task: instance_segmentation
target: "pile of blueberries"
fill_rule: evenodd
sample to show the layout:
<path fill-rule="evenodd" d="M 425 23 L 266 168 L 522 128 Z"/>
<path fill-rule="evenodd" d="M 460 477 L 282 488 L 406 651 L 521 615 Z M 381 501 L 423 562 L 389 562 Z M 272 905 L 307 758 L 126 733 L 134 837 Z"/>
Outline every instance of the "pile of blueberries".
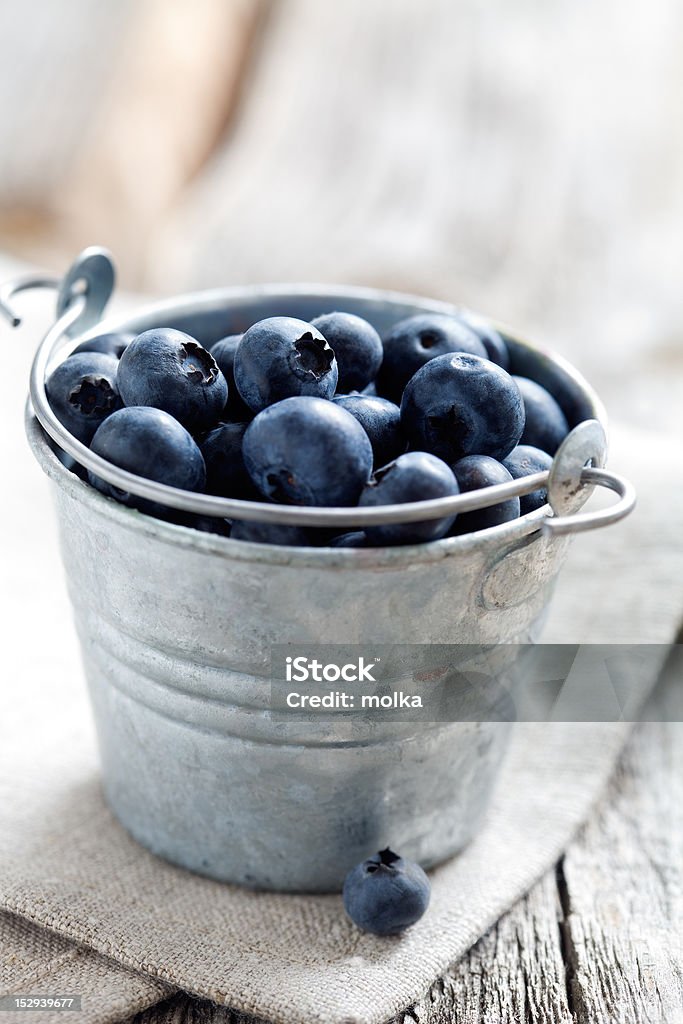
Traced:
<path fill-rule="evenodd" d="M 419 314 L 398 322 L 382 340 L 370 322 L 347 312 L 329 312 L 308 323 L 292 317 L 271 317 L 257 322 L 241 335 L 230 335 L 205 348 L 190 335 L 163 326 L 137 335 L 107 334 L 85 341 L 49 375 L 45 388 L 52 409 L 67 430 L 104 459 L 135 474 L 182 489 L 232 498 L 307 506 L 375 506 L 451 496 L 545 470 L 570 427 L 556 399 L 536 381 L 509 374 L 509 354 L 503 336 L 472 314 Z M 547 499 L 543 489 L 479 511 L 424 522 L 373 526 L 364 531 L 340 534 L 330 530 L 191 517 L 119 490 L 91 473 L 88 481 L 104 493 L 143 512 L 238 539 L 278 544 L 368 547 L 425 542 L 495 526 L 539 508 Z M 62 460 L 76 472 L 80 469 L 62 452 Z"/>

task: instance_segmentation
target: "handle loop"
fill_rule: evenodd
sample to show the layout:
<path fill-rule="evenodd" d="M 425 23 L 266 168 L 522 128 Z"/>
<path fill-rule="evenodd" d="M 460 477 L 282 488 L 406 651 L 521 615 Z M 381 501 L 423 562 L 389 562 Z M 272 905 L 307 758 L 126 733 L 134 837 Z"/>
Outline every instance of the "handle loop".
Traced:
<path fill-rule="evenodd" d="M 115 283 L 115 271 L 112 257 L 106 249 L 93 246 L 82 251 L 62 279 L 50 275 L 26 274 L 12 279 L 0 285 L 0 314 L 15 328 L 21 324 L 22 320 L 15 310 L 12 300 L 14 296 L 24 291 L 38 289 L 53 289 L 57 291 L 57 314 L 58 322 L 66 311 L 79 301 L 79 315 L 69 322 L 68 328 L 63 328 L 63 333 L 72 336 L 84 332 L 98 323 L 111 296 Z"/>
<path fill-rule="evenodd" d="M 585 467 L 581 473 L 581 482 L 582 486 L 595 484 L 606 488 L 618 494 L 620 498 L 618 502 L 607 508 L 585 513 L 577 513 L 565 516 L 555 516 L 546 518 L 542 524 L 542 532 L 551 535 L 565 535 L 588 531 L 615 523 L 629 515 L 636 505 L 636 492 L 632 484 L 624 478 L 603 468 Z"/>
<path fill-rule="evenodd" d="M 435 519 L 492 506 L 502 501 L 548 487 L 553 515 L 549 515 L 540 523 L 543 532 L 558 535 L 584 531 L 613 523 L 629 515 L 635 504 L 635 490 L 628 481 L 597 466 L 586 467 L 588 459 L 601 463 L 605 445 L 604 432 L 596 420 L 585 421 L 573 429 L 560 447 L 549 472 L 542 472 L 452 497 L 373 507 L 329 507 L 291 506 L 224 498 L 181 490 L 130 473 L 101 458 L 70 434 L 56 417 L 45 393 L 46 372 L 53 356 L 65 342 L 98 323 L 114 286 L 115 273 L 109 252 L 93 246 L 81 253 L 63 279 L 29 274 L 0 286 L 0 311 L 15 327 L 21 322 L 10 301 L 16 293 L 33 288 L 56 288 L 58 317 L 37 349 L 30 375 L 30 402 L 37 420 L 55 443 L 87 470 L 125 492 L 185 512 L 206 516 L 277 524 L 346 529 Z M 608 509 L 573 515 L 556 514 L 568 510 L 568 503 L 583 502 L 579 493 L 585 486 L 605 486 L 620 495 L 620 501 Z"/>

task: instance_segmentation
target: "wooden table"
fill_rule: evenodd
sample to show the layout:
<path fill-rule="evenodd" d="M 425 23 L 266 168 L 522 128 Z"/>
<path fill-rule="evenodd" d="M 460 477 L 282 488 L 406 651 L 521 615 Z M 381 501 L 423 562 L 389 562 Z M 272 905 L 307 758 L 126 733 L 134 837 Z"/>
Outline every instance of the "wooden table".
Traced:
<path fill-rule="evenodd" d="M 559 863 L 468 952 L 420 1001 L 387 1024 L 603 1024 L 679 1024 L 683 1019 L 683 721 L 645 721 L 636 728 L 602 803 Z M 254 1019 L 185 995 L 179 995 L 136 1016 L 134 1024 L 254 1024 Z M 683 666 L 683 648 L 678 648 L 652 708 L 651 717 L 682 716 L 680 691 Z"/>
<path fill-rule="evenodd" d="M 106 12 L 82 0 L 72 5 L 82 45 L 75 47 L 68 18 L 13 11 L 18 40 L 41 30 L 46 38 L 37 81 L 17 44 L 7 47 L 9 84 L 21 86 L 17 68 L 26 69 L 36 100 L 4 125 L 8 168 L 0 198 L 0 225 L 15 250 L 61 267 L 84 242 L 110 244 L 118 254 L 126 283 L 163 289 L 263 279 L 353 280 L 455 298 L 514 322 L 565 351 L 598 384 L 610 408 L 630 424 L 670 432 L 681 428 L 680 402 L 671 401 L 671 382 L 680 372 L 680 281 L 678 272 L 683 156 L 680 133 L 683 91 L 676 48 L 683 31 L 677 0 L 611 3 L 526 5 L 366 0 L 324 4 L 317 0 L 120 4 Z M 558 864 L 402 1020 L 429 1024 L 526 1021 L 678 1024 L 683 1018 L 683 725 L 654 722 L 638 726 L 600 807 Z M 138 1022 L 246 1022 L 244 1017 L 183 995 L 137 1017 Z M 117 40 L 126 36 L 125 60 L 114 61 Z M 112 75 L 94 74 L 93 53 Z M 56 110 L 60 87 L 68 102 Z M 82 90 L 84 76 L 98 88 Z"/>

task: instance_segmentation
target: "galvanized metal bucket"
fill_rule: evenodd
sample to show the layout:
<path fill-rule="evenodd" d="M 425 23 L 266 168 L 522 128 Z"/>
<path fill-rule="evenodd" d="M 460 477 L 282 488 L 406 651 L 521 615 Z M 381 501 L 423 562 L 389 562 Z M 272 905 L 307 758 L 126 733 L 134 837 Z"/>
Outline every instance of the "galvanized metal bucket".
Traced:
<path fill-rule="evenodd" d="M 206 343 L 274 314 L 309 318 L 338 307 L 368 318 L 381 332 L 398 319 L 422 310 L 453 310 L 445 304 L 377 290 L 320 286 L 236 288 L 190 295 L 142 309 L 129 319 L 97 323 L 103 303 L 86 271 L 85 298 L 73 288 L 78 268 L 61 284 L 58 322 L 45 339 L 34 364 L 27 428 L 31 449 L 53 483 L 64 563 L 98 732 L 105 796 L 118 819 L 144 846 L 177 864 L 220 880 L 279 890 L 324 891 L 339 889 L 347 869 L 373 851 L 389 844 L 428 867 L 459 851 L 474 834 L 485 810 L 511 726 L 505 722 L 412 723 L 341 716 L 306 724 L 270 713 L 270 650 L 275 644 L 496 644 L 535 638 L 567 548 L 569 532 L 621 517 L 633 506 L 630 485 L 603 470 L 605 414 L 595 394 L 571 366 L 507 333 L 514 371 L 533 377 L 560 395 L 574 430 L 557 457 L 548 486 L 555 517 L 550 506 L 493 529 L 418 546 L 377 549 L 288 548 L 237 541 L 148 517 L 106 498 L 65 468 L 55 455 L 46 432 L 77 459 L 106 476 L 107 467 L 66 433 L 50 413 L 44 394 L 45 371 L 56 348 L 76 345 L 85 327 L 139 331 L 162 324 L 184 330 Z M 589 515 L 574 515 L 591 491 L 587 484 L 603 483 L 620 493 L 618 506 Z M 168 502 L 213 514 L 226 514 L 220 499 L 175 492 Z M 267 516 L 329 522 L 325 511 L 256 505 Z M 146 483 L 109 467 L 110 478 L 144 488 Z M 13 284 L 0 293 L 0 309 L 7 309 Z M 145 490 L 156 499 L 170 488 Z"/>

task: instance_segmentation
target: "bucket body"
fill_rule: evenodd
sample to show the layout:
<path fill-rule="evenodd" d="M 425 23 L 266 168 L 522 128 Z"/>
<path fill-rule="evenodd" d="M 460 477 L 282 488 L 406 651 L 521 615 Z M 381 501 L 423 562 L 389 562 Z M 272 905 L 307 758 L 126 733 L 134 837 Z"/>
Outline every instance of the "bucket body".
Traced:
<path fill-rule="evenodd" d="M 289 548 L 236 541 L 150 518 L 108 499 L 62 467 L 36 420 L 28 418 L 28 435 L 34 454 L 53 482 L 63 557 L 96 722 L 106 798 L 123 825 L 148 849 L 182 866 L 223 881 L 289 891 L 338 890 L 348 869 L 372 852 L 388 845 L 429 867 L 465 846 L 481 821 L 511 729 L 508 722 L 369 722 L 351 715 L 304 724 L 299 717 L 273 716 L 270 707 L 270 653 L 274 644 L 492 644 L 535 639 L 569 540 L 540 534 L 542 510 L 493 529 L 424 545 L 378 549 Z M 134 331 L 162 324 L 185 330 L 206 344 L 268 315 L 293 315 L 306 319 L 339 307 L 366 317 L 382 331 L 400 318 L 422 310 L 451 311 L 452 307 L 368 289 L 234 289 L 195 295 L 152 307 L 124 321 Z M 599 403 L 585 383 L 564 363 L 510 338 L 513 371 L 536 378 L 561 398 L 571 426 L 585 418 L 605 419 Z M 121 320 L 108 322 L 101 330 L 124 326 Z"/>

